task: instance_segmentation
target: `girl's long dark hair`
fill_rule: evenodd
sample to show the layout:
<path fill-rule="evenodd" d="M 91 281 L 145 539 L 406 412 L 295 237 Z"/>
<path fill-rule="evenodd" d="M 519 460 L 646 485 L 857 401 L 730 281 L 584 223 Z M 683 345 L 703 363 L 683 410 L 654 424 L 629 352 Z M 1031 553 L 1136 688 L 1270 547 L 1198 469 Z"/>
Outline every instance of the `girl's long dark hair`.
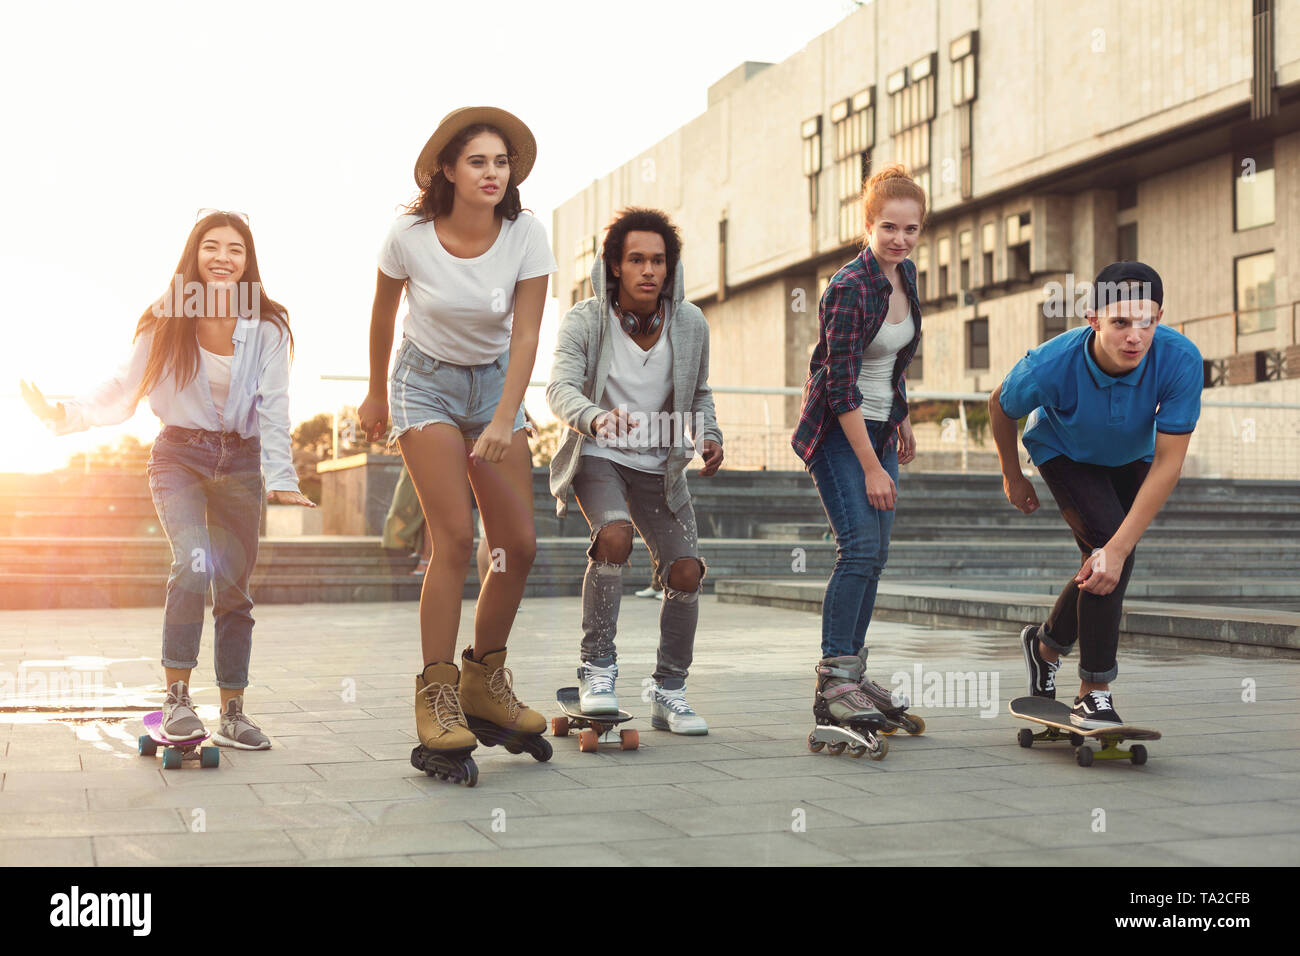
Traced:
<path fill-rule="evenodd" d="M 455 165 L 469 141 L 481 133 L 492 133 L 500 137 L 505 145 L 512 175 L 502 198 L 495 208 L 496 215 L 511 221 L 515 220 L 523 208 L 518 188 L 513 177 L 517 157 L 517 153 L 504 133 L 495 126 L 483 122 L 465 127 L 453 136 L 437 157 L 437 168 L 428 184 L 413 201 L 405 207 L 408 212 L 418 216 L 418 222 L 422 223 L 450 214 L 453 207 L 455 192 L 454 184 L 445 177 L 442 167 Z"/>
<path fill-rule="evenodd" d="M 142 398 L 169 375 L 173 377 L 176 390 L 181 391 L 197 377 L 200 358 L 196 330 L 196 316 L 186 315 L 186 290 L 202 284 L 198 269 L 198 250 L 203 238 L 214 228 L 229 226 L 241 234 L 246 248 L 246 266 L 239 282 L 250 290 L 252 308 L 262 321 L 273 321 L 288 337 L 292 357 L 293 341 L 286 309 L 266 295 L 262 283 L 252 234 L 247 224 L 239 217 L 216 211 L 196 223 L 189 236 L 166 292 L 140 316 L 133 341 L 149 331 L 153 335 L 138 396 Z"/>

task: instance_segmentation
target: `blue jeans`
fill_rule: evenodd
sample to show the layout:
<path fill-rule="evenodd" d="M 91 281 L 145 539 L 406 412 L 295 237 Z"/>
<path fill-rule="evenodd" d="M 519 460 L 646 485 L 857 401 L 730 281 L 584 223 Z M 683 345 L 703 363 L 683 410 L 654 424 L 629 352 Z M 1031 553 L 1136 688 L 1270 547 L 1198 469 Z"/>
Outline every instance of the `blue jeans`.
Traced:
<path fill-rule="evenodd" d="M 895 511 L 873 509 L 865 492 L 865 472 L 837 419 L 831 422 L 824 438 L 807 465 L 820 496 L 837 543 L 837 559 L 824 597 L 822 625 L 822 658 L 856 654 L 863 646 L 875 603 L 879 577 L 886 563 Z M 866 421 L 868 436 L 881 464 L 897 485 L 898 473 L 897 444 L 887 456 L 881 457 L 881 450 L 890 433 L 883 422 Z"/>
<path fill-rule="evenodd" d="M 211 589 L 215 622 L 215 671 L 218 687 L 238 690 L 247 686 L 253 623 L 249 581 L 256 559 L 263 492 L 259 438 L 241 439 L 238 434 L 166 426 L 154 442 L 147 469 L 154 505 L 172 550 L 172 561 L 166 589 L 162 652 L 163 666 L 183 670 L 196 667 L 204 621 L 205 599 Z"/>
<path fill-rule="evenodd" d="M 409 430 L 437 423 L 451 424 L 460 430 L 466 440 L 477 440 L 495 415 L 502 396 L 509 356 L 505 353 L 492 363 L 470 366 L 460 366 L 434 359 L 423 352 L 408 339 L 404 339 L 399 349 L 389 381 L 390 401 L 394 440 Z M 523 429 L 526 423 L 522 404 L 516 411 L 512 431 Z"/>

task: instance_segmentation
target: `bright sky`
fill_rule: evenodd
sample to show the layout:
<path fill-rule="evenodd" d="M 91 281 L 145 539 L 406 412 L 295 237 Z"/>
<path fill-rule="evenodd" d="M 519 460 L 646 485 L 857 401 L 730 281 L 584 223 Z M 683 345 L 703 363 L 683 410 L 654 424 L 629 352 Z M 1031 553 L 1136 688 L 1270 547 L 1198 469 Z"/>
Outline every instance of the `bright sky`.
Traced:
<path fill-rule="evenodd" d="M 0 453 L 0 471 L 40 471 L 62 466 L 73 451 L 114 441 L 123 432 L 150 439 L 160 426 L 145 402 L 124 426 L 56 439 L 29 413 L 18 396 L 18 378 L 33 380 L 48 394 L 77 394 L 104 377 L 127 353 L 137 317 L 165 289 L 200 206 L 248 212 L 267 294 L 288 306 L 297 346 L 291 393 L 292 422 L 362 401 L 365 384 L 323 384 L 321 374 L 367 374 L 368 325 L 378 246 L 399 206 L 414 197 L 413 160 L 443 114 L 463 105 L 497 105 L 528 122 L 540 146 L 537 164 L 522 190 L 523 201 L 550 231 L 552 208 L 705 110 L 707 87 L 746 59 L 780 62 L 853 10 L 852 0 L 661 0 L 655 3 L 573 0 L 468 4 L 397 2 L 199 4 L 95 1 L 7 4 L 0 50 L 0 124 L 7 145 L 0 159 L 0 285 L 18 344 L 0 350 L 0 410 L 12 430 Z M 549 298 L 534 379 L 548 373 L 558 315 Z M 527 404 L 537 415 L 545 399 L 530 391 Z"/>

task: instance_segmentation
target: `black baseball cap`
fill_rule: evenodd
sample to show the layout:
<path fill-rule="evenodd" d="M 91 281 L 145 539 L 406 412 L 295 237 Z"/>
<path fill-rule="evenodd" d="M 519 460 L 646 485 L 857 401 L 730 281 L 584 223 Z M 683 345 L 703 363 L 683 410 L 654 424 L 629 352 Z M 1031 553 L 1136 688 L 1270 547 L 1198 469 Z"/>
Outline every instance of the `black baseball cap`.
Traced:
<path fill-rule="evenodd" d="M 1160 276 L 1152 267 L 1141 262 L 1126 260 L 1112 263 L 1103 268 L 1094 281 L 1091 296 L 1091 306 L 1094 312 L 1099 312 L 1107 306 L 1123 300 L 1153 300 L 1159 309 L 1163 305 L 1163 288 Z"/>

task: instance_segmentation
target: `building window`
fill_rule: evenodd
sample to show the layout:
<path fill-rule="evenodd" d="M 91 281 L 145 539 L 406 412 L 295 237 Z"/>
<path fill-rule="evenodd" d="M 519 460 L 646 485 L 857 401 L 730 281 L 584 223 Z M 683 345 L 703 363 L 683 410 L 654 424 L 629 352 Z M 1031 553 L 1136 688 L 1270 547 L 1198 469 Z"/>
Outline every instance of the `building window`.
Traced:
<path fill-rule="evenodd" d="M 930 265 L 929 244 L 917 244 L 914 259 L 917 271 L 916 282 L 918 299 L 923 302 L 928 301 L 928 280 Z"/>
<path fill-rule="evenodd" d="M 1121 211 L 1132 208 L 1136 208 L 1138 204 L 1138 191 L 1136 182 L 1122 187 L 1117 192 L 1117 211 Z"/>
<path fill-rule="evenodd" d="M 923 378 L 923 354 L 924 332 L 917 341 L 917 347 L 912 360 L 906 371 L 906 378 L 910 381 L 921 381 Z"/>
<path fill-rule="evenodd" d="M 963 199 L 970 199 L 973 194 L 972 171 L 972 156 L 973 126 L 972 109 L 976 94 L 976 79 L 977 31 L 972 31 L 951 42 L 949 52 L 952 63 L 952 101 L 958 115 L 960 159 L 960 179 L 961 195 Z"/>
<path fill-rule="evenodd" d="M 836 173 L 839 202 L 839 240 L 849 242 L 860 236 L 863 230 L 861 199 L 863 185 L 870 173 L 870 151 L 874 143 L 874 86 L 836 104 L 831 109 L 831 118 L 834 125 Z"/>
<path fill-rule="evenodd" d="M 1030 279 L 1030 254 L 1032 238 L 1031 217 L 1029 211 L 1006 217 L 1006 231 L 1008 278 L 1018 282 Z"/>
<path fill-rule="evenodd" d="M 889 76 L 886 86 L 890 97 L 891 134 L 895 141 L 895 158 L 905 166 L 910 174 L 928 195 L 930 194 L 930 127 L 935 114 L 935 54 L 930 54 Z"/>
<path fill-rule="evenodd" d="M 966 331 L 966 366 L 968 371 L 988 370 L 989 366 L 988 319 L 984 317 L 970 320 L 965 323 Z"/>
<path fill-rule="evenodd" d="M 937 298 L 942 298 L 950 294 L 949 280 L 950 268 L 951 242 L 950 238 L 945 236 L 939 239 L 937 243 L 937 259 L 938 281 Z"/>
<path fill-rule="evenodd" d="M 981 273 L 982 284 L 987 285 L 991 284 L 995 281 L 994 262 L 994 257 L 996 242 L 996 226 L 992 221 L 982 225 L 981 238 L 982 268 Z"/>
<path fill-rule="evenodd" d="M 1136 222 L 1119 227 L 1117 234 L 1117 256 L 1119 260 L 1138 261 L 1138 249 L 1137 226 Z"/>
<path fill-rule="evenodd" d="M 803 172 L 808 182 L 809 214 L 815 216 L 817 211 L 817 179 L 822 167 L 822 152 L 821 137 L 822 117 L 818 115 L 804 121 L 801 125 L 801 134 L 803 141 Z"/>
<path fill-rule="evenodd" d="M 578 240 L 575 246 L 574 267 L 574 284 L 572 296 L 573 304 L 590 297 L 594 294 L 590 277 L 596 256 L 596 236 Z"/>
<path fill-rule="evenodd" d="M 1039 316 L 1039 344 L 1044 343 L 1066 331 L 1069 327 L 1068 310 L 1060 308 L 1049 308 L 1049 303 L 1044 302 L 1040 307 Z M 1049 314 L 1059 312 L 1059 315 Z"/>
<path fill-rule="evenodd" d="M 970 289 L 972 245 L 972 233 L 969 229 L 960 233 L 958 238 L 960 270 L 959 277 L 959 288 L 964 291 Z"/>
<path fill-rule="evenodd" d="M 1235 292 L 1238 334 L 1243 335 L 1276 329 L 1275 290 L 1275 258 L 1273 250 L 1235 259 Z"/>
<path fill-rule="evenodd" d="M 1234 203 L 1235 230 L 1240 231 L 1273 223 L 1275 219 L 1275 183 L 1273 149 L 1271 145 L 1236 153 L 1234 174 L 1235 178 Z"/>

